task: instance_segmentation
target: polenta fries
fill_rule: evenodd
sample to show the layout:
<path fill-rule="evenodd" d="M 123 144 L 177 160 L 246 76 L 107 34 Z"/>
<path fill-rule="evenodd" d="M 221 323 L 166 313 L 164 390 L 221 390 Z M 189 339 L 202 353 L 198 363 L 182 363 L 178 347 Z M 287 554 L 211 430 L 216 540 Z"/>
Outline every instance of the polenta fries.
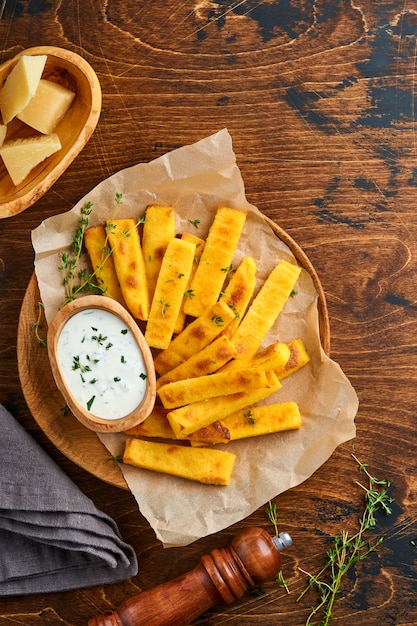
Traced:
<path fill-rule="evenodd" d="M 309 355 L 300 337 L 287 343 L 277 340 L 263 348 L 264 340 L 290 297 L 301 271 L 296 264 L 283 260 L 279 262 L 256 292 L 257 269 L 255 260 L 249 256 L 242 258 L 235 270 L 231 265 L 246 219 L 246 212 L 226 207 L 218 207 L 206 239 L 187 233 L 175 234 L 175 209 L 164 205 L 153 205 L 147 208 L 141 237 L 138 223 L 132 218 L 108 221 L 106 225 L 91 228 L 86 232 L 85 243 L 98 282 L 105 294 L 121 300 L 135 318 L 146 323 L 144 334 L 148 345 L 153 349 L 157 383 L 157 401 L 152 412 L 142 423 L 127 431 L 123 462 L 153 471 L 161 472 L 207 484 L 227 486 L 230 482 L 236 455 L 215 449 L 216 445 L 302 427 L 302 417 L 296 402 L 267 402 L 281 387 L 281 381 L 309 363 Z"/>

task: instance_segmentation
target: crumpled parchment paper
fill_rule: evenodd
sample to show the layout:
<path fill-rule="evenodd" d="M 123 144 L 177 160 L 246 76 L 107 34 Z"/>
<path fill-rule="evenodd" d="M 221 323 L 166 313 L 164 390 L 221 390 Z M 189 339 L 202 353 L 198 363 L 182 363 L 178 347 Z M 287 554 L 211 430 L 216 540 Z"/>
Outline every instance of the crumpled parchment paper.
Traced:
<path fill-rule="evenodd" d="M 266 345 L 278 339 L 287 342 L 300 336 L 303 340 L 312 360 L 309 364 L 283 381 L 282 390 L 264 402 L 297 401 L 304 421 L 301 429 L 230 443 L 221 447 L 238 455 L 229 487 L 206 486 L 193 482 L 124 465 L 121 469 L 141 511 L 165 547 L 186 545 L 202 537 L 219 531 L 243 519 L 279 494 L 301 483 L 314 473 L 331 455 L 337 446 L 355 436 L 355 417 L 358 407 L 357 394 L 339 366 L 325 354 L 321 347 L 318 329 L 317 293 L 310 275 L 303 269 L 297 284 L 297 295 L 289 300 L 264 343 Z M 194 144 L 177 149 L 149 163 L 142 163 L 118 172 L 95 187 L 68 212 L 49 218 L 33 231 L 32 238 L 35 254 L 35 269 L 47 321 L 51 320 L 62 304 L 64 296 L 61 273 L 58 269 L 62 253 L 69 249 L 80 218 L 80 209 L 87 202 L 94 203 L 89 225 L 101 223 L 110 218 L 143 215 L 147 206 L 154 203 L 172 205 L 176 210 L 178 234 L 187 229 L 201 237 L 206 235 L 217 208 L 224 205 L 247 211 L 247 219 L 233 263 L 235 268 L 244 256 L 252 255 L 257 263 L 259 285 L 281 258 L 292 258 L 292 252 L 276 235 L 257 208 L 247 202 L 242 178 L 234 154 L 230 134 L 225 129 Z M 113 456 L 122 454 L 125 436 L 121 434 L 99 434 L 100 438 Z M 116 205 L 115 194 L 122 194 L 122 204 Z M 189 221 L 200 220 L 197 230 Z"/>

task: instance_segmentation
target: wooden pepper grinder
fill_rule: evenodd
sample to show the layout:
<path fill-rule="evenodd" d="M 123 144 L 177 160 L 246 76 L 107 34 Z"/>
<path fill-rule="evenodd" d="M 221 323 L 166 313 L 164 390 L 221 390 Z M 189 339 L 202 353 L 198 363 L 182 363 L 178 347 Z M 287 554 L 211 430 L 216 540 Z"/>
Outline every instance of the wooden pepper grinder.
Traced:
<path fill-rule="evenodd" d="M 226 548 L 216 549 L 202 557 L 198 565 L 191 571 L 173 580 L 140 593 L 124 602 L 116 611 L 108 611 L 90 620 L 87 626 L 186 626 L 208 609 L 222 601 L 228 604 L 241 597 L 250 587 L 273 580 L 281 570 L 281 556 L 280 551 L 293 543 L 287 532 L 273 538 L 261 528 L 253 527 L 238 532 Z"/>

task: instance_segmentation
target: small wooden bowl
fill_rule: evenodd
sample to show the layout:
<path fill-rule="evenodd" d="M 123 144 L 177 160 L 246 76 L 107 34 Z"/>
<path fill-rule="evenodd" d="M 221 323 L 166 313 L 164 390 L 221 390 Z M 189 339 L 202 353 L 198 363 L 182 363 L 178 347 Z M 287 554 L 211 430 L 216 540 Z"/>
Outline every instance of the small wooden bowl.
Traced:
<path fill-rule="evenodd" d="M 47 337 L 48 353 L 52 371 L 56 384 L 72 413 L 84 426 L 96 432 L 122 432 L 142 422 L 151 412 L 155 403 L 156 391 L 156 376 L 151 351 L 145 340 L 143 335 L 135 321 L 123 306 L 111 298 L 93 295 L 81 297 L 67 304 L 57 313 L 49 326 Z M 95 416 L 78 402 L 66 381 L 60 366 L 58 356 L 58 344 L 60 335 L 66 324 L 74 315 L 88 309 L 98 309 L 109 313 L 119 318 L 131 333 L 142 354 L 147 376 L 145 392 L 141 401 L 131 412 L 121 418 L 105 418 Z"/>
<path fill-rule="evenodd" d="M 95 72 L 87 62 L 77 54 L 67 50 L 51 46 L 40 46 L 24 50 L 13 58 L 0 66 L 0 86 L 22 55 L 47 55 L 47 60 L 42 77 L 61 84 L 76 93 L 75 97 L 70 108 L 55 130 L 61 141 L 62 148 L 35 167 L 19 185 L 14 185 L 1 159 L 0 160 L 0 218 L 10 217 L 25 210 L 45 194 L 67 168 L 89 140 L 98 122 L 101 110 L 101 87 Z M 16 118 L 8 124 L 6 140 L 34 136 L 39 134 Z"/>

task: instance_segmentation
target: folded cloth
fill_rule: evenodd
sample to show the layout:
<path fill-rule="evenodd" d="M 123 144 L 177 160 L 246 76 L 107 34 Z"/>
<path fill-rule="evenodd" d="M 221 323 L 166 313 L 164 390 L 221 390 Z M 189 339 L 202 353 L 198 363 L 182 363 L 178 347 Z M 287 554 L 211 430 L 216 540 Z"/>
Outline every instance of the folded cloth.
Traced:
<path fill-rule="evenodd" d="M 98 510 L 90 499 L 83 494 L 80 490 L 4 407 L 0 404 L 0 596 L 6 596 L 61 591 L 117 582 L 134 576 L 138 570 L 136 555 L 132 547 L 123 542 L 116 524 L 108 515 Z"/>

